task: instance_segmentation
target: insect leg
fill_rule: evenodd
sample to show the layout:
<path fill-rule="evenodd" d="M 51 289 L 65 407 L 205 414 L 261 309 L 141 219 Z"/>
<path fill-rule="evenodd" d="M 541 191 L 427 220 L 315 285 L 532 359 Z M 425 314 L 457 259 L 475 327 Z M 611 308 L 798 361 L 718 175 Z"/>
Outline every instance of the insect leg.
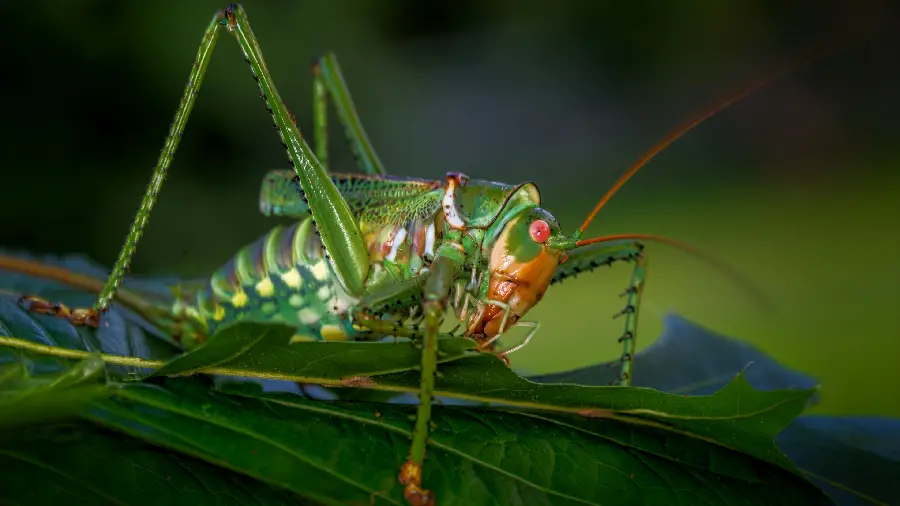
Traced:
<path fill-rule="evenodd" d="M 508 328 L 525 327 L 530 329 L 523 341 L 519 344 L 509 349 L 493 353 L 503 360 L 509 367 L 510 363 L 507 356 L 523 348 L 528 345 L 540 326 L 539 322 L 522 321 L 518 321 Z M 500 331 L 490 339 L 478 345 L 478 350 L 484 350 L 488 349 L 509 330 L 507 327 L 508 318 L 511 312 L 511 307 L 507 304 L 501 301 L 493 300 L 489 300 L 484 304 L 497 306 L 503 311 L 503 315 L 500 326 Z"/>
<path fill-rule="evenodd" d="M 623 353 L 620 359 L 621 365 L 620 373 L 617 383 L 621 386 L 630 386 L 634 360 L 635 344 L 638 322 L 639 309 L 644 286 L 646 279 L 647 263 L 640 244 L 636 243 L 629 259 L 635 262 L 629 287 L 621 295 L 627 296 L 625 308 L 613 317 L 625 316 L 625 329 L 623 335 L 619 338 L 619 342 L 623 343 Z"/>
<path fill-rule="evenodd" d="M 289 160 L 299 179 L 301 194 L 308 204 L 316 227 L 339 282 L 348 294 L 356 296 L 362 295 L 369 268 L 368 252 L 353 214 L 325 169 L 319 162 L 293 122 L 276 89 L 244 11 L 239 5 L 232 5 L 224 10 L 221 16 L 221 23 L 236 39 L 259 87 L 283 144 L 289 155 Z"/>
<path fill-rule="evenodd" d="M 323 81 L 319 78 L 320 70 L 318 62 L 313 62 L 312 67 L 312 71 L 314 76 L 313 89 L 313 114 L 315 153 L 318 160 L 325 169 L 329 171 L 328 150 L 328 111 L 327 107 L 328 97 L 328 91 Z"/>
<path fill-rule="evenodd" d="M 100 314 L 108 309 L 130 265 L 138 243 L 154 206 L 183 133 L 189 115 L 193 107 L 207 69 L 218 35 L 220 14 L 216 14 L 204 34 L 186 85 L 150 181 L 117 260 L 98 297 L 92 308 L 68 308 L 61 304 L 53 304 L 43 299 L 25 295 L 20 301 L 33 311 L 67 318 L 75 325 L 99 326 Z"/>
<path fill-rule="evenodd" d="M 350 143 L 358 164 L 363 173 L 374 175 L 385 175 L 386 171 L 380 161 L 364 129 L 354 104 L 348 87 L 344 79 L 336 57 L 333 53 L 326 53 L 313 65 L 314 85 L 314 117 L 316 141 L 316 153 L 323 165 L 326 166 L 327 154 L 327 100 L 330 95 L 346 135 Z"/>
<path fill-rule="evenodd" d="M 557 283 L 569 277 L 620 261 L 635 262 L 630 285 L 622 295 L 627 296 L 625 308 L 614 316 L 614 318 L 625 316 L 625 330 L 619 340 L 623 345 L 623 352 L 620 361 L 620 375 L 616 383 L 623 386 L 630 385 L 632 375 L 639 307 L 646 277 L 647 264 L 643 249 L 643 245 L 635 241 L 612 241 L 595 243 L 573 250 L 569 255 L 568 259 L 557 267 L 552 283 Z"/>
<path fill-rule="evenodd" d="M 489 347 L 503 335 L 508 330 L 506 324 L 512 308 L 506 303 L 501 301 L 489 299 L 485 303 L 485 305 L 493 305 L 499 307 L 503 313 L 503 316 L 501 320 L 499 332 L 497 334 L 487 341 L 479 344 L 479 349 L 485 349 Z"/>
<path fill-rule="evenodd" d="M 404 487 L 404 495 L 409 503 L 418 506 L 435 504 L 435 497 L 432 492 L 422 487 L 422 467 L 425 458 L 429 427 L 431 422 L 431 413 L 435 379 L 437 372 L 438 345 L 437 336 L 450 291 L 463 264 L 462 252 L 449 243 L 439 250 L 434 261 L 423 290 L 424 296 L 423 307 L 425 315 L 423 336 L 420 390 L 413 438 L 408 458 L 401 468 L 398 479 Z"/>
<path fill-rule="evenodd" d="M 522 321 L 518 321 L 514 326 L 526 327 L 530 328 L 527 335 L 521 343 L 507 350 L 498 353 L 498 356 L 508 362 L 507 356 L 519 350 L 520 350 L 529 344 L 535 334 L 538 330 L 540 326 L 540 322 Z"/>

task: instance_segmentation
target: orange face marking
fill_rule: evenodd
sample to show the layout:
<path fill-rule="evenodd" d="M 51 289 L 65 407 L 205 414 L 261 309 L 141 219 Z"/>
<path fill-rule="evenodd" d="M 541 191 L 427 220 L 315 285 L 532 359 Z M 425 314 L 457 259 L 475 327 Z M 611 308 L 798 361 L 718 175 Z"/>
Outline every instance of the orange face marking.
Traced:
<path fill-rule="evenodd" d="M 538 255 L 528 261 L 523 262 L 516 259 L 506 248 L 506 235 L 504 234 L 492 250 L 490 264 L 489 299 L 507 304 L 511 308 L 503 329 L 504 308 L 491 303 L 470 318 L 467 335 L 480 339 L 487 340 L 507 330 L 540 301 L 549 286 L 560 259 L 560 254 L 545 247 Z M 529 232 L 533 237 L 544 238 L 544 227 L 549 238 L 549 226 L 541 220 L 537 220 L 529 226 Z"/>

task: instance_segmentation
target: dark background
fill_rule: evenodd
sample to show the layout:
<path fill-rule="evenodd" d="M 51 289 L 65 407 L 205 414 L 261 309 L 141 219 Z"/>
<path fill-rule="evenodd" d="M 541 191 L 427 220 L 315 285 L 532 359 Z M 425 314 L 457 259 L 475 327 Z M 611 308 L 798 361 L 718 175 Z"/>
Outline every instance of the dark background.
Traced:
<path fill-rule="evenodd" d="M 834 39 L 836 51 L 730 108 L 674 144 L 625 187 L 592 225 L 591 233 L 650 232 L 675 236 L 724 258 L 752 277 L 778 303 L 778 312 L 765 311 L 715 270 L 678 252 L 656 246 L 649 249 L 651 270 L 641 318 L 640 348 L 658 336 L 662 314 L 675 310 L 720 332 L 753 342 L 786 363 L 823 380 L 823 411 L 900 414 L 900 404 L 869 392 L 900 387 L 896 358 L 900 353 L 900 269 L 895 261 L 900 244 L 900 178 L 897 174 L 898 65 L 897 6 L 879 1 L 607 2 L 576 1 L 334 2 L 249 0 L 244 4 L 281 93 L 307 135 L 311 135 L 311 60 L 326 49 L 336 51 L 369 135 L 390 173 L 436 178 L 451 170 L 511 183 L 533 179 L 541 188 L 545 205 L 572 231 L 611 182 L 646 148 L 719 93 L 755 78 L 817 39 Z M 79 252 L 111 266 L 156 161 L 206 23 L 223 2 L 47 0 L 4 4 L 4 79 L 0 195 L 0 245 L 41 253 Z M 286 159 L 234 40 L 221 37 L 199 98 L 132 270 L 139 275 L 205 276 L 273 224 L 257 212 L 258 185 L 266 170 L 286 166 Z M 630 272 L 623 266 L 553 288 L 531 317 L 544 324 L 532 345 L 515 356 L 517 367 L 547 372 L 615 357 L 621 322 L 611 320 Z M 339 170 L 356 170 L 338 128 L 332 129 L 332 165 Z"/>

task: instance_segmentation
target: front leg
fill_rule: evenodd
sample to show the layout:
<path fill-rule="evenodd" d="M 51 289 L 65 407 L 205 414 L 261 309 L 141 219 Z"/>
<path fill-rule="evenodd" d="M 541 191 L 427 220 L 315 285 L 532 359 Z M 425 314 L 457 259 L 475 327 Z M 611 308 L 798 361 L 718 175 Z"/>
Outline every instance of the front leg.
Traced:
<path fill-rule="evenodd" d="M 217 13 L 210 22 L 205 31 L 187 82 L 151 178 L 122 247 L 112 270 L 92 307 L 88 308 L 70 308 L 64 304 L 52 302 L 42 298 L 30 295 L 23 295 L 19 300 L 19 304 L 29 311 L 65 318 L 75 326 L 99 327 L 102 314 L 109 309 L 112 302 L 119 294 L 119 287 L 130 267 L 137 245 L 141 238 L 168 172 L 169 167 L 175 155 L 210 61 L 219 34 L 221 13 Z"/>
<path fill-rule="evenodd" d="M 643 252 L 643 246 L 635 242 L 625 259 L 635 262 L 629 287 L 623 292 L 621 296 L 627 296 L 625 308 L 613 317 L 625 316 L 625 331 L 618 341 L 623 344 L 623 353 L 620 359 L 621 366 L 620 373 L 617 383 L 621 386 L 630 386 L 634 364 L 635 344 L 641 298 L 646 280 L 647 266 L 646 256 Z"/>
<path fill-rule="evenodd" d="M 626 307 L 614 316 L 614 318 L 625 316 L 625 329 L 618 342 L 623 343 L 623 352 L 618 362 L 620 366 L 620 374 L 616 383 L 622 386 L 630 386 L 632 376 L 639 308 L 646 278 L 647 264 L 642 244 L 634 241 L 611 243 L 599 243 L 574 250 L 566 261 L 557 267 L 552 283 L 557 283 L 569 277 L 620 261 L 635 262 L 630 285 L 622 295 L 627 296 Z"/>
<path fill-rule="evenodd" d="M 362 295 L 369 268 L 368 252 L 356 220 L 340 193 L 325 169 L 319 162 L 293 122 L 279 95 L 267 68 L 261 51 L 244 12 L 240 6 L 232 5 L 223 11 L 221 23 L 237 40 L 256 81 L 289 157 L 289 162 L 297 174 L 301 195 L 309 207 L 313 221 L 338 280 L 347 293 L 357 297 Z"/>

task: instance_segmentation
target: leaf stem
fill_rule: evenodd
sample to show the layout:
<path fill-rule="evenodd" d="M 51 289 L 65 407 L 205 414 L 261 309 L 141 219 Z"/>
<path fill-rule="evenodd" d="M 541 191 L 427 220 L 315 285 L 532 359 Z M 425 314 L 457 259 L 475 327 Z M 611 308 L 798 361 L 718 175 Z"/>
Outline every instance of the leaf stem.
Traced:
<path fill-rule="evenodd" d="M 23 339 L 12 337 L 0 336 L 0 345 L 15 348 L 40 354 L 53 356 L 57 357 L 82 360 L 99 354 L 92 352 L 63 348 L 56 346 L 46 345 L 37 343 Z M 165 362 L 161 360 L 152 360 L 135 357 L 104 354 L 100 353 L 100 358 L 106 363 L 117 365 L 156 369 L 162 367 Z"/>
<path fill-rule="evenodd" d="M 99 356 L 104 363 L 116 365 L 152 369 L 161 369 L 169 361 L 146 359 L 138 357 L 115 355 L 63 348 L 58 346 L 46 345 L 19 338 L 6 336 L 0 336 L 0 345 L 39 354 L 69 359 L 83 360 L 93 356 Z M 282 380 L 316 384 L 324 386 L 343 386 L 341 379 L 326 379 L 315 377 L 308 377 L 296 376 L 289 379 L 276 374 L 262 373 L 226 367 L 205 367 L 201 370 L 194 370 L 184 373 L 166 375 L 171 377 L 186 376 L 197 374 L 222 375 L 252 378 Z M 402 392 L 408 392 L 414 390 L 407 388 L 394 388 L 386 390 Z"/>

